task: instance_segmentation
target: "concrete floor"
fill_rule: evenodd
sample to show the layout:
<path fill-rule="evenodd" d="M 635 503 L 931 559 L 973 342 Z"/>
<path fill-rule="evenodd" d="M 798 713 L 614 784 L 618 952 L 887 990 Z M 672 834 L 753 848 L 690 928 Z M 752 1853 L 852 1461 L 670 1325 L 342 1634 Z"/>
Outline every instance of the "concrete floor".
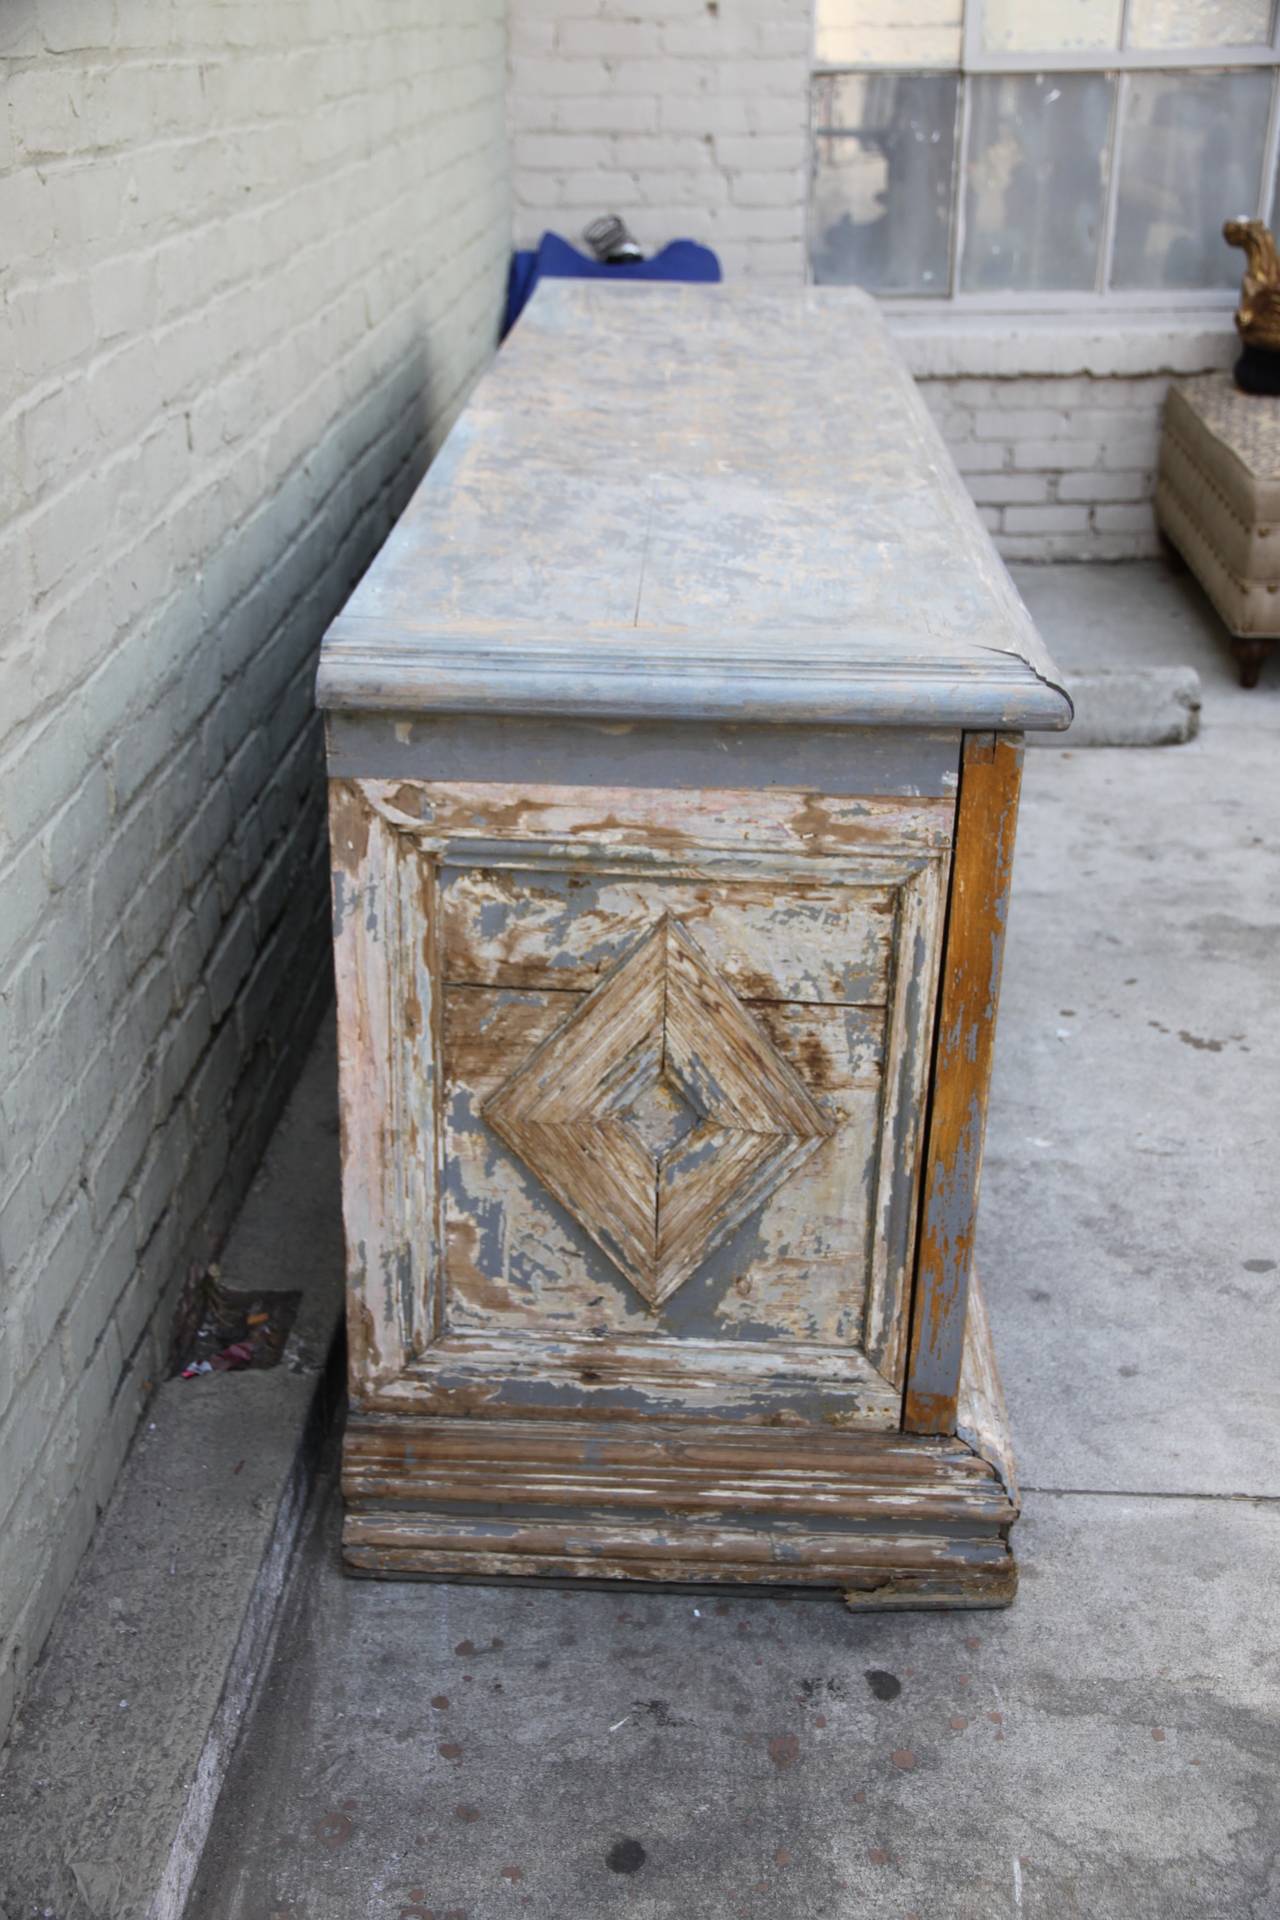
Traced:
<path fill-rule="evenodd" d="M 1244 695 L 1196 589 L 1157 566 L 1024 570 L 1018 580 L 1049 641 L 1071 666 L 1190 661 L 1204 678 L 1203 732 L 1191 745 L 1140 752 L 1044 750 L 1029 758 L 979 1247 L 1027 1495 L 1016 1537 L 1024 1587 L 1007 1614 L 851 1617 L 830 1601 L 355 1583 L 338 1573 L 333 1489 L 318 1505 L 259 1705 L 228 1779 L 190 1912 L 194 1920 L 485 1920 L 502 1915 L 914 1920 L 1275 1920 L 1280 1913 L 1280 1425 L 1280 1221 L 1277 1132 L 1280 1038 L 1280 662 Z"/>

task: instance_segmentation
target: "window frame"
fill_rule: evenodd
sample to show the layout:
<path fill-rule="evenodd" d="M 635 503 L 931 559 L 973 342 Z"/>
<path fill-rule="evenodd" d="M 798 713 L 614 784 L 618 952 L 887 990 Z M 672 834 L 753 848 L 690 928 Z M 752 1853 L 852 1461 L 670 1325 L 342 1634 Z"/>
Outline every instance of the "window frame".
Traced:
<path fill-rule="evenodd" d="M 961 40 L 958 60 L 876 64 L 811 60 L 809 118 L 811 180 L 815 140 L 825 131 L 816 124 L 814 80 L 826 76 L 943 74 L 957 78 L 954 197 L 949 243 L 947 286 L 944 292 L 892 291 L 875 297 L 913 311 L 959 309 L 969 313 L 1011 312 L 1119 313 L 1150 310 L 1153 301 L 1178 310 L 1230 310 L 1239 299 L 1236 288 L 1110 288 L 1129 76 L 1136 72 L 1220 72 L 1252 68 L 1271 68 L 1271 91 L 1255 214 L 1265 220 L 1273 219 L 1277 168 L 1280 157 L 1280 0 L 1271 0 L 1268 41 L 1244 46 L 1146 48 L 1126 46 L 1131 0 L 1121 0 L 1118 48 L 991 50 L 982 43 L 985 0 L 961 0 Z M 1080 72 L 1115 75 L 1108 146 L 1108 169 L 1094 289 L 1087 291 L 964 291 L 958 284 L 965 234 L 965 185 L 972 117 L 972 78 L 1021 74 L 1067 74 Z M 811 281 L 814 239 L 812 191 L 806 206 L 806 278 Z M 833 128 L 831 137 L 857 137 Z"/>

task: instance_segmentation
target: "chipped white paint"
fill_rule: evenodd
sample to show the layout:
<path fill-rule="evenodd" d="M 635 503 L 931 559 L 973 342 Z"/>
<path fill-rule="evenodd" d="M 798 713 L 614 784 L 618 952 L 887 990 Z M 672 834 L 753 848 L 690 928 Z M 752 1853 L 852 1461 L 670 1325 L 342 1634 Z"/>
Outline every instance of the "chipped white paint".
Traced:
<path fill-rule="evenodd" d="M 962 1351 L 963 1294 L 933 1300 L 932 1383 L 912 1417 L 947 1421 L 902 1437 L 908 1310 L 956 810 L 971 823 L 961 901 L 996 899 L 972 768 L 1003 762 L 992 727 L 1063 724 L 1070 708 L 869 306 L 856 296 L 768 301 L 553 287 L 539 295 L 434 473 L 327 641 L 319 686 L 331 726 L 353 1327 L 346 1554 L 361 1570 L 827 1580 L 859 1605 L 1001 1604 L 1013 1592 L 998 1444 L 950 1437 Z M 949 991 L 990 960 L 961 944 L 947 955 Z M 965 1249 L 971 1188 L 956 1177 L 953 1214 Z M 995 843 L 1006 860 L 1013 806 Z"/>
<path fill-rule="evenodd" d="M 605 1385 L 657 1395 L 733 1392 L 733 1367 L 763 1379 L 778 1341 L 826 1380 L 831 1418 L 894 1421 L 915 1205 L 914 1140 L 922 1105 L 948 860 L 937 802 L 871 803 L 833 821 L 811 795 L 776 793 L 748 829 L 742 795 L 692 794 L 676 831 L 669 793 L 611 794 L 603 845 L 594 840 L 598 795 L 578 796 L 572 818 L 555 791 L 334 782 L 334 820 L 340 989 L 343 1007 L 351 1275 L 357 1301 L 353 1382 L 369 1405 L 456 1403 L 470 1380 L 486 1406 L 511 1355 L 567 1377 L 561 1390 L 609 1406 Z M 607 979 L 655 926 L 671 926 L 708 971 L 688 1001 L 706 1019 L 724 980 L 722 1016 L 733 1039 L 715 1071 L 761 1093 L 770 1056 L 813 1117 L 793 1134 L 747 1131 L 695 1205 L 647 1255 L 639 1242 L 655 1217 L 652 1174 L 627 1126 L 596 1121 L 558 1157 L 558 1132 L 529 1130 L 541 1103 L 596 1101 L 576 1080 L 574 1016 L 604 990 L 623 996 L 600 1030 L 605 1048 L 624 1041 L 618 1018 L 638 1021 L 635 1058 L 645 1051 L 644 1001 L 629 979 Z M 740 850 L 698 848 L 691 825 L 733 820 Z M 797 1398 L 800 1375 L 773 1399 L 753 1387 L 741 1407 L 762 1417 Z M 857 855 L 849 845 L 863 817 L 871 845 Z M 536 1102 L 525 1115 L 523 1087 L 536 1066 Z M 522 1389 L 507 1381 L 499 1404 L 519 1406 Z M 570 839 L 533 839 L 551 819 Z M 630 1206 L 632 1252 L 618 1250 Z M 672 1030 L 648 1050 L 683 1047 Z"/>

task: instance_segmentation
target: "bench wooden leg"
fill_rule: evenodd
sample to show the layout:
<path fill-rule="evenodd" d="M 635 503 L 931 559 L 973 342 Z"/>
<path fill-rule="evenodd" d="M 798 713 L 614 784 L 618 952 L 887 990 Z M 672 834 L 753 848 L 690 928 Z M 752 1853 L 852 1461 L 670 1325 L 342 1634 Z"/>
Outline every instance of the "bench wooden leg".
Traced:
<path fill-rule="evenodd" d="M 1233 652 L 1239 668 L 1240 685 L 1249 690 L 1256 687 L 1263 661 L 1271 644 L 1271 640 L 1235 637 L 1232 641 Z"/>
<path fill-rule="evenodd" d="M 1157 529 L 1161 557 L 1167 568 L 1173 573 L 1185 573 L 1189 570 L 1184 556 L 1163 527 Z"/>

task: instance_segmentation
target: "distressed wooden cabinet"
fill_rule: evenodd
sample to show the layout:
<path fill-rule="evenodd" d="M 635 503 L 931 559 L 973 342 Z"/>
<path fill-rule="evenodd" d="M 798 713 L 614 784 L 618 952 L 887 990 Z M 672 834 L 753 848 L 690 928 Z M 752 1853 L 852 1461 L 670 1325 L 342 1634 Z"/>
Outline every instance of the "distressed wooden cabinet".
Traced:
<path fill-rule="evenodd" d="M 971 1249 L 1023 729 L 1067 725 L 1071 707 L 868 300 L 846 290 L 776 294 L 550 283 L 542 287 L 324 646 L 318 694 L 327 712 L 350 1305 L 351 1413 L 344 1454 L 346 1564 L 369 1574 L 510 1574 L 826 1584 L 864 1606 L 993 1605 L 1012 1596 L 1015 1495 Z"/>

